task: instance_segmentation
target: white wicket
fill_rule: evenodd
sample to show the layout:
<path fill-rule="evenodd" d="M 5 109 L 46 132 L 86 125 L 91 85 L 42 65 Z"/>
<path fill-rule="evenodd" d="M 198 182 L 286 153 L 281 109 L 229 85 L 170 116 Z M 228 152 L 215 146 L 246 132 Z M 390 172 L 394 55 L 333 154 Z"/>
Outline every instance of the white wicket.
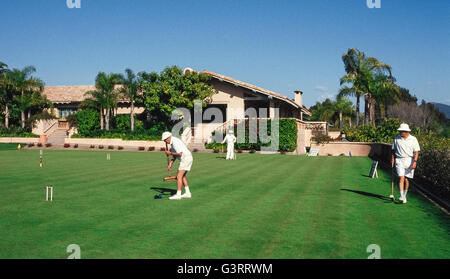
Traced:
<path fill-rule="evenodd" d="M 51 202 L 52 200 L 53 202 L 53 186 L 46 186 L 46 201 L 49 201 L 49 197 Z"/>
<path fill-rule="evenodd" d="M 107 160 L 110 160 L 110 153 L 107 153 Z"/>

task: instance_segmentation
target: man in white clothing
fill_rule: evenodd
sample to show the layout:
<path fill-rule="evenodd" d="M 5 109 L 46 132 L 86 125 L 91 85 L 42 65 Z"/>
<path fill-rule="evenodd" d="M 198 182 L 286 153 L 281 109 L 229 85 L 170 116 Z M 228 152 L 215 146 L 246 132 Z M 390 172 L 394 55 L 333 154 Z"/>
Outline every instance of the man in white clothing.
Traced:
<path fill-rule="evenodd" d="M 191 153 L 184 143 L 179 138 L 173 137 L 170 132 L 164 132 L 162 136 L 163 141 L 170 145 L 169 150 L 166 150 L 166 155 L 168 156 L 172 155 L 173 157 L 168 164 L 169 171 L 172 167 L 173 162 L 177 159 L 180 159 L 180 163 L 177 175 L 177 193 L 169 198 L 171 200 L 179 200 L 183 198 L 191 198 L 191 194 L 186 177 L 187 172 L 189 172 L 191 168 L 193 162 L 193 158 Z M 183 184 L 185 189 L 185 192 L 182 196 L 181 192 Z"/>
<path fill-rule="evenodd" d="M 392 146 L 392 166 L 393 168 L 395 163 L 396 172 L 400 179 L 399 183 L 400 193 L 400 200 L 404 203 L 408 202 L 406 198 L 409 187 L 409 179 L 412 179 L 414 175 L 414 171 L 417 166 L 418 155 L 420 150 L 420 146 L 417 140 L 414 136 L 410 135 L 410 129 L 408 124 L 402 123 L 398 130 L 400 135 L 396 137 Z"/>
<path fill-rule="evenodd" d="M 231 159 L 235 159 L 234 149 L 234 145 L 236 141 L 236 137 L 233 134 L 233 130 L 230 130 L 228 136 L 227 134 L 222 142 L 223 145 L 226 141 L 227 143 L 227 154 L 226 158 L 227 160 Z"/>

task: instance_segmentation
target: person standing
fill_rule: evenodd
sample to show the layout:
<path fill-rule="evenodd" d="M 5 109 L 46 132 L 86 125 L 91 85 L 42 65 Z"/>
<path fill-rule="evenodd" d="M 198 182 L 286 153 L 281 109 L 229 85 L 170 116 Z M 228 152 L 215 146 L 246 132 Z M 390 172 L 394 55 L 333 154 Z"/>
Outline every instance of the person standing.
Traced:
<path fill-rule="evenodd" d="M 193 158 L 191 153 L 187 147 L 181 139 L 172 136 L 171 132 L 164 132 L 162 135 L 162 139 L 165 143 L 170 144 L 170 148 L 164 152 L 168 156 L 172 155 L 173 157 L 168 164 L 169 171 L 172 168 L 173 162 L 177 159 L 181 160 L 177 174 L 177 193 L 169 198 L 171 200 L 179 200 L 183 198 L 191 198 L 192 196 L 189 188 L 187 179 L 186 175 L 190 170 L 193 162 Z M 182 187 L 184 184 L 185 193 L 181 195 Z"/>
<path fill-rule="evenodd" d="M 228 136 L 227 134 L 222 142 L 223 145 L 226 141 L 227 143 L 227 154 L 226 158 L 227 160 L 231 159 L 235 159 L 234 149 L 234 145 L 236 141 L 236 138 L 233 133 L 233 130 L 230 130 L 228 134 Z"/>
<path fill-rule="evenodd" d="M 392 169 L 395 165 L 397 175 L 399 176 L 400 201 L 406 204 L 407 200 L 406 198 L 409 187 L 409 179 L 412 179 L 414 176 L 414 171 L 417 166 L 418 154 L 419 156 L 420 147 L 416 137 L 410 135 L 410 129 L 407 123 L 402 123 L 398 129 L 400 135 L 395 138 L 392 147 Z"/>

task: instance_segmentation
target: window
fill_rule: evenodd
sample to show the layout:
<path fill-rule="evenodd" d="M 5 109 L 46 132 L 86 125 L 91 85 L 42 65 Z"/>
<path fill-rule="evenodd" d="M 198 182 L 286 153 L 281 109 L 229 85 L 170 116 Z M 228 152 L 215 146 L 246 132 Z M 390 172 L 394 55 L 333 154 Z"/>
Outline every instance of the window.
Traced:
<path fill-rule="evenodd" d="M 61 108 L 57 111 L 59 111 L 59 118 L 65 118 L 69 115 L 77 112 L 77 109 L 75 108 Z"/>

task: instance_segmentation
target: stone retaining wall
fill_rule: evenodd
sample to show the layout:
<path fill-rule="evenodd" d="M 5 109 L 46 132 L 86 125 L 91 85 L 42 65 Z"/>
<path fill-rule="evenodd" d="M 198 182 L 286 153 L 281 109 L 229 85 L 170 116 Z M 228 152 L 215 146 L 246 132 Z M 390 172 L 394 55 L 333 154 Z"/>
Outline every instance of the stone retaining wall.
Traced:
<path fill-rule="evenodd" d="M 13 137 L 1 137 L 0 139 L 0 143 L 22 143 L 26 144 L 31 143 L 35 143 L 35 144 L 39 142 L 41 140 L 38 138 L 31 138 Z"/>
<path fill-rule="evenodd" d="M 64 142 L 68 144 L 91 145 L 97 145 L 110 146 L 135 147 L 143 147 L 147 148 L 152 146 L 158 149 L 162 147 L 165 147 L 165 143 L 162 141 L 135 141 L 131 140 L 113 139 L 107 139 L 85 138 L 66 138 Z"/>

